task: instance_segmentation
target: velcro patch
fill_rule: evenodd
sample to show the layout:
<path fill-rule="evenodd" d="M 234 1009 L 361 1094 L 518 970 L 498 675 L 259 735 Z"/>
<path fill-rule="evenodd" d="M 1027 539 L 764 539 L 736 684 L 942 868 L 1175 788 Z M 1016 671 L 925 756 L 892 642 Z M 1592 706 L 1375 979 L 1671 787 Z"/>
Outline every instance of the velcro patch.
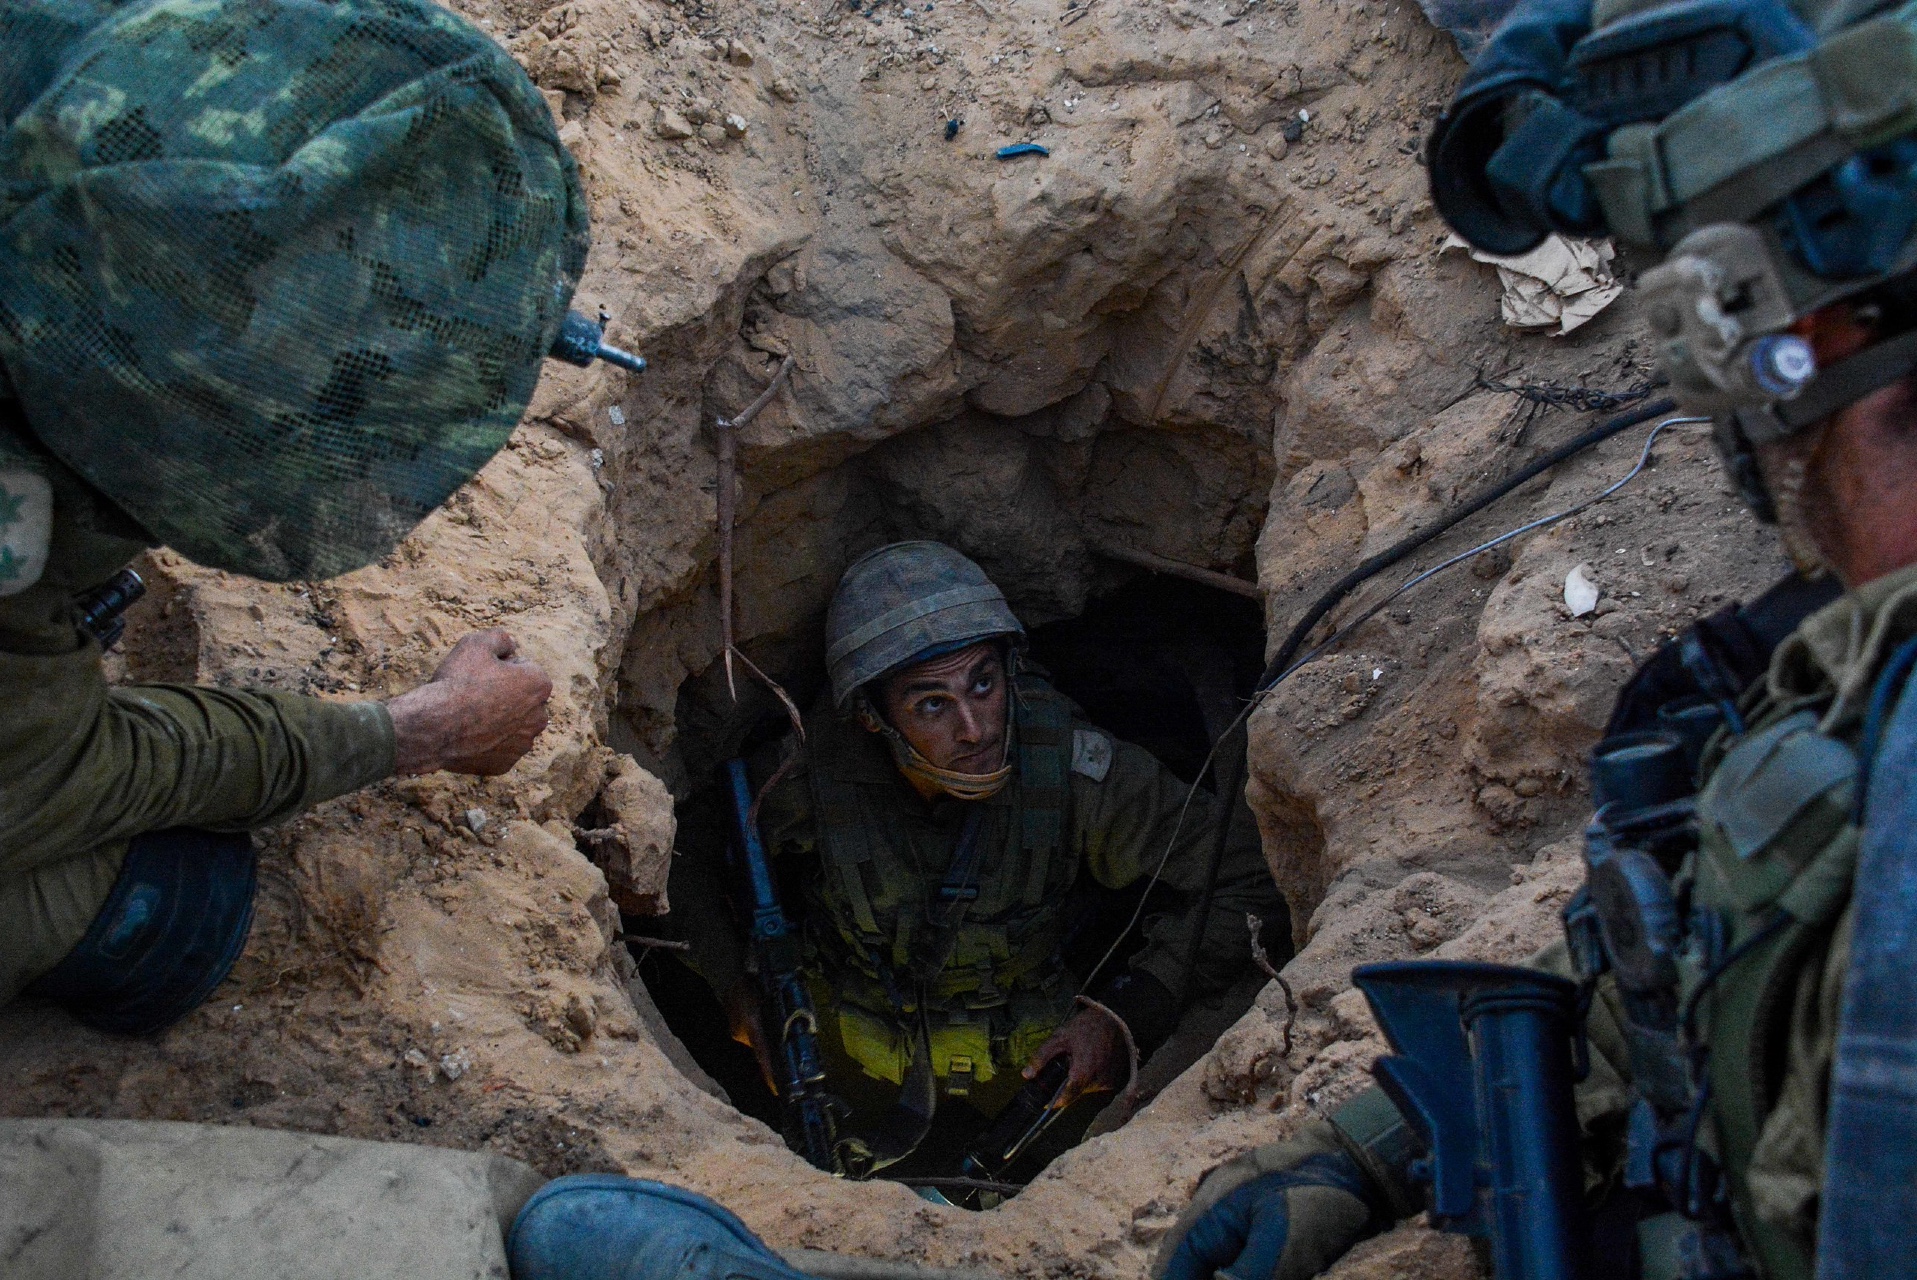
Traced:
<path fill-rule="evenodd" d="M 14 595 L 34 585 L 45 571 L 51 539 L 52 513 L 52 488 L 45 476 L 25 470 L 0 470 L 0 597 Z"/>
<path fill-rule="evenodd" d="M 1073 735 L 1073 747 L 1071 771 L 1086 777 L 1095 782 L 1102 782 L 1108 774 L 1113 762 L 1114 750 L 1112 739 L 1103 734 L 1092 730 L 1076 729 Z"/>

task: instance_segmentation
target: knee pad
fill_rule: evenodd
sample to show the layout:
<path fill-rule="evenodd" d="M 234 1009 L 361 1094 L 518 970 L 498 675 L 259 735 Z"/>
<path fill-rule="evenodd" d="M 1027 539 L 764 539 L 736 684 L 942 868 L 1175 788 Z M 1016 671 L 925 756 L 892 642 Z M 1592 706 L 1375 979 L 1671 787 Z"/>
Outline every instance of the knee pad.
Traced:
<path fill-rule="evenodd" d="M 131 842 L 118 880 L 80 942 L 51 970 L 25 989 L 24 994 L 58 1003 L 79 1020 L 104 1031 L 134 1035 L 152 1033 L 171 1025 L 205 1000 L 235 964 L 252 925 L 258 859 L 249 836 L 178 828 L 141 834 Z"/>

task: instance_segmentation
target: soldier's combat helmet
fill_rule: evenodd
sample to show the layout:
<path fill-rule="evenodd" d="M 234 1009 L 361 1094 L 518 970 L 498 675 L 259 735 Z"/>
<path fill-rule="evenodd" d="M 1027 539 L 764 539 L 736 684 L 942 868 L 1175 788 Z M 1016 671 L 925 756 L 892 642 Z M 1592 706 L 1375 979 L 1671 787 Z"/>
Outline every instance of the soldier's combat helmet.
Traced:
<path fill-rule="evenodd" d="M 583 269 L 588 241 L 587 201 L 542 96 L 508 55 L 467 21 L 427 0 L 0 0 L 0 361 L 38 441 L 161 540 L 201 563 L 272 580 L 333 575 L 380 557 L 502 447 L 529 400 Z"/>
<path fill-rule="evenodd" d="M 835 706 L 844 711 L 863 686 L 902 666 L 936 657 L 987 639 L 1010 637 L 1023 641 L 1025 632 L 1000 590 L 977 564 L 949 546 L 932 541 L 907 541 L 881 547 L 856 560 L 843 575 L 830 604 L 827 617 L 827 659 Z"/>

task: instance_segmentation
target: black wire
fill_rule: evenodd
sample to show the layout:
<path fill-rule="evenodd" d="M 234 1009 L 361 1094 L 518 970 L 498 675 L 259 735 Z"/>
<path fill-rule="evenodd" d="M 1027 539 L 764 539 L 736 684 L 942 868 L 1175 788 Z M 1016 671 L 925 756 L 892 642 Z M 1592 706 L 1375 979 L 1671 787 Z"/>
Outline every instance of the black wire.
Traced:
<path fill-rule="evenodd" d="M 1270 688 L 1289 667 L 1313 629 L 1350 592 L 1381 571 L 1395 565 L 1447 531 L 1561 462 L 1634 426 L 1675 410 L 1675 402 L 1666 397 L 1605 422 L 1564 443 L 1441 517 L 1435 525 L 1417 531 L 1365 561 L 1327 588 L 1290 632 L 1262 676 L 1255 692 L 1261 693 Z"/>
<path fill-rule="evenodd" d="M 1419 530 L 1359 564 L 1324 591 L 1290 631 L 1259 679 L 1252 698 L 1269 690 L 1291 670 L 1294 659 L 1317 624 L 1352 591 L 1378 573 L 1397 564 L 1459 524 L 1565 460 L 1632 427 L 1673 411 L 1677 406 L 1671 398 L 1661 398 L 1609 420 L 1577 436 L 1445 513 L 1435 524 Z M 1177 1007 L 1183 1011 L 1193 996 L 1196 970 L 1209 920 L 1237 798 L 1247 782 L 1248 736 L 1245 752 L 1232 752 L 1220 772 L 1219 796 L 1224 808 L 1215 832 L 1204 888 L 1198 905 L 1183 972 Z"/>

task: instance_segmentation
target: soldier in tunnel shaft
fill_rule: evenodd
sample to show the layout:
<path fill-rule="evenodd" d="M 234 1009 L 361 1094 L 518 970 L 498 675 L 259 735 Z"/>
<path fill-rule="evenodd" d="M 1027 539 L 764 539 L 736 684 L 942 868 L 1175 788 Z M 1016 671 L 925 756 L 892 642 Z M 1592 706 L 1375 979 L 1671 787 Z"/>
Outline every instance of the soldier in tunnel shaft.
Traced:
<path fill-rule="evenodd" d="M 874 550 L 847 569 L 828 609 L 830 705 L 807 719 L 804 744 L 790 736 L 752 759 L 756 786 L 779 774 L 760 810 L 765 843 L 789 883 L 801 883 L 808 982 L 818 1007 L 830 1089 L 852 1104 L 853 1165 L 877 1168 L 905 1156 L 924 1134 L 877 1122 L 913 1091 L 956 1100 L 989 1118 L 1054 1058 L 1069 1059 L 1068 1099 L 1125 1084 L 1131 1045 L 1147 1056 L 1175 1030 L 1181 988 L 1206 996 L 1226 988 L 1251 962 L 1243 923 L 1248 912 L 1271 920 L 1283 909 L 1254 832 L 1242 828 L 1229 842 L 1208 912 L 1201 901 L 1216 824 L 1227 820 L 1225 807 L 1176 779 L 1147 751 L 1101 732 L 1021 654 L 1025 632 L 1000 591 L 976 564 L 944 544 L 909 541 Z M 675 862 L 671 892 L 694 966 L 725 1001 L 739 1037 L 764 1050 L 740 933 L 725 914 L 714 856 L 691 853 Z M 1144 946 L 1098 972 L 1072 972 L 1065 959 L 1076 912 L 1094 888 L 1139 890 L 1156 875 L 1142 908 Z M 1205 929 L 1192 982 L 1183 972 L 1195 929 Z"/>

